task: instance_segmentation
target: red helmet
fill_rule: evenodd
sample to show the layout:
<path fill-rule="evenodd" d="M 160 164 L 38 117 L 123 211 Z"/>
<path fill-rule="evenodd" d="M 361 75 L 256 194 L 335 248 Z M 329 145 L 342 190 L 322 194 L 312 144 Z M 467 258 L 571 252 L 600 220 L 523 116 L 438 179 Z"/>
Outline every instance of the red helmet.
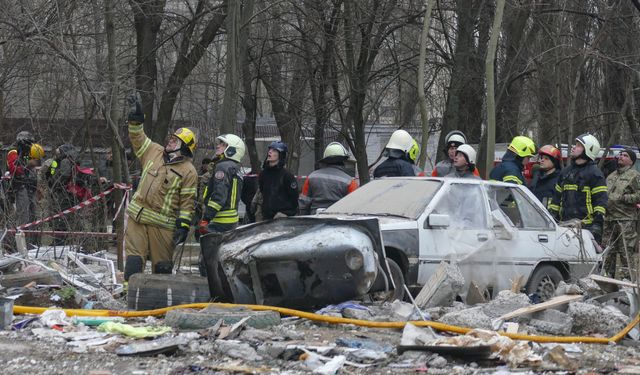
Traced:
<path fill-rule="evenodd" d="M 546 155 L 553 159 L 557 161 L 560 161 L 561 157 L 561 152 L 559 149 L 552 145 L 546 145 L 542 147 L 541 147 L 538 152 L 539 155 Z"/>

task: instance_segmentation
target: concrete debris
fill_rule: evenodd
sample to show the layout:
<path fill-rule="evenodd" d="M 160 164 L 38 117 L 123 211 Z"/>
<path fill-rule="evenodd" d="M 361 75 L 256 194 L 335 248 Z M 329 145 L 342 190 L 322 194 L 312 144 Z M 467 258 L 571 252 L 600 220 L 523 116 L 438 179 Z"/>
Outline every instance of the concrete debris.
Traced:
<path fill-rule="evenodd" d="M 459 311 L 455 311 L 444 315 L 439 321 L 442 323 L 464 327 L 491 329 L 492 325 L 491 319 L 485 312 L 483 306 L 479 306 Z"/>
<path fill-rule="evenodd" d="M 422 320 L 422 313 L 412 304 L 396 300 L 391 303 L 392 314 L 395 320 L 402 321 L 411 321 Z"/>
<path fill-rule="evenodd" d="M 483 312 L 490 318 L 497 318 L 505 314 L 521 308 L 530 306 L 531 304 L 527 295 L 522 293 L 515 293 L 508 290 L 504 290 L 499 292 L 496 298 L 481 306 Z"/>
<path fill-rule="evenodd" d="M 596 282 L 592 279 L 588 277 L 585 277 L 578 280 L 577 285 L 582 289 L 583 293 L 591 297 L 593 297 L 605 294 L 605 293 Z"/>
<path fill-rule="evenodd" d="M 555 296 L 568 295 L 579 295 L 583 294 L 583 290 L 581 289 L 579 285 L 573 284 L 568 284 L 563 281 L 559 281 L 558 285 L 554 294 Z"/>
<path fill-rule="evenodd" d="M 575 302 L 570 304 L 567 312 L 573 320 L 573 324 L 572 333 L 579 335 L 589 335 L 598 334 L 610 337 L 621 331 L 630 321 L 630 318 L 615 310 L 610 305 L 604 308 L 593 304 L 579 302 Z"/>
<path fill-rule="evenodd" d="M 451 306 L 457 296 L 461 292 L 465 282 L 463 275 L 459 268 L 456 264 L 450 264 L 445 262 L 441 262 L 438 268 L 425 284 L 419 294 L 416 296 L 415 301 L 418 307 L 423 308 L 438 306 Z"/>
<path fill-rule="evenodd" d="M 232 358 L 240 359 L 248 361 L 260 361 L 264 358 L 259 355 L 253 347 L 246 343 L 240 341 L 234 340 L 220 340 L 215 343 L 214 347 L 216 351 L 220 353 L 228 356 Z"/>
<path fill-rule="evenodd" d="M 569 314 L 553 309 L 550 309 L 532 314 L 531 319 L 528 323 L 528 326 L 533 328 L 540 333 L 557 336 L 566 336 L 571 333 L 573 326 L 573 319 Z"/>

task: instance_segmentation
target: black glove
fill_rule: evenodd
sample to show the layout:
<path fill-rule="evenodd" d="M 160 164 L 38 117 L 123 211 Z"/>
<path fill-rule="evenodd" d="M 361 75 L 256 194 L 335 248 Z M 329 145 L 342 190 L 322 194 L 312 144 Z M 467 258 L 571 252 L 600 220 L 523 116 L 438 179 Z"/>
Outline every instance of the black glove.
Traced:
<path fill-rule="evenodd" d="M 187 239 L 189 233 L 189 229 L 187 228 L 178 228 L 174 231 L 173 238 L 173 242 L 175 247 L 179 244 L 184 243 Z"/>
<path fill-rule="evenodd" d="M 174 232 L 173 236 L 173 240 L 174 246 L 185 242 L 187 238 L 189 232 L 190 226 L 189 222 L 183 219 L 177 219 L 176 222 L 176 229 Z"/>
<path fill-rule="evenodd" d="M 598 223 L 593 223 L 590 227 L 589 229 L 594 237 L 595 238 L 596 242 L 601 243 L 603 231 L 602 225 Z"/>
<path fill-rule="evenodd" d="M 129 106 L 128 121 L 129 122 L 142 124 L 144 121 L 144 113 L 142 107 L 141 99 L 138 93 L 127 96 L 127 102 Z"/>

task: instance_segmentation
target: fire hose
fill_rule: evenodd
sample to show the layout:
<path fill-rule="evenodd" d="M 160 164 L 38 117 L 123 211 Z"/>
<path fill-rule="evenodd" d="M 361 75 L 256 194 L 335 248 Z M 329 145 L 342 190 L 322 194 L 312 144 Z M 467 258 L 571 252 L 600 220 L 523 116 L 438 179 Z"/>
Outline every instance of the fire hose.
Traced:
<path fill-rule="evenodd" d="M 402 321 L 386 322 L 370 321 L 322 315 L 293 309 L 271 306 L 244 304 L 218 303 L 194 303 L 168 307 L 159 309 L 138 311 L 96 310 L 74 309 L 63 309 L 67 316 L 110 317 L 137 318 L 151 316 L 162 316 L 171 310 L 184 308 L 201 309 L 211 306 L 227 308 L 244 307 L 256 311 L 275 311 L 288 316 L 293 316 L 306 319 L 333 324 L 351 324 L 371 328 L 390 328 L 401 329 L 408 323 L 421 327 L 430 327 L 437 330 L 461 334 L 465 334 L 473 330 L 471 328 L 456 326 L 430 321 L 416 321 L 406 322 Z M 609 338 L 582 336 L 546 336 L 499 332 L 499 334 L 515 340 L 522 340 L 543 343 L 579 343 L 608 344 L 618 342 L 628 334 L 640 321 L 639 313 L 626 327 L 615 335 Z M 15 314 L 40 314 L 49 309 L 41 307 L 14 306 L 13 310 Z"/>

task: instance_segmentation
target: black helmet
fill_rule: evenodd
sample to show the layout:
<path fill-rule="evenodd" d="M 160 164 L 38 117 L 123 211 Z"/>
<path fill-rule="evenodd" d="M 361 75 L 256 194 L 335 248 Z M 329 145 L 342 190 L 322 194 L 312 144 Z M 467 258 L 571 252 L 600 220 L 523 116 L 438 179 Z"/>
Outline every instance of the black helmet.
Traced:
<path fill-rule="evenodd" d="M 269 146 L 268 148 L 277 150 L 280 154 L 280 159 L 286 159 L 288 152 L 288 148 L 287 146 L 284 142 L 280 141 L 273 141 Z"/>
<path fill-rule="evenodd" d="M 274 149 L 278 151 L 279 153 L 279 159 L 278 166 L 281 167 L 286 163 L 287 156 L 288 152 L 288 148 L 286 144 L 284 142 L 280 141 L 273 141 L 268 147 L 268 149 Z"/>

